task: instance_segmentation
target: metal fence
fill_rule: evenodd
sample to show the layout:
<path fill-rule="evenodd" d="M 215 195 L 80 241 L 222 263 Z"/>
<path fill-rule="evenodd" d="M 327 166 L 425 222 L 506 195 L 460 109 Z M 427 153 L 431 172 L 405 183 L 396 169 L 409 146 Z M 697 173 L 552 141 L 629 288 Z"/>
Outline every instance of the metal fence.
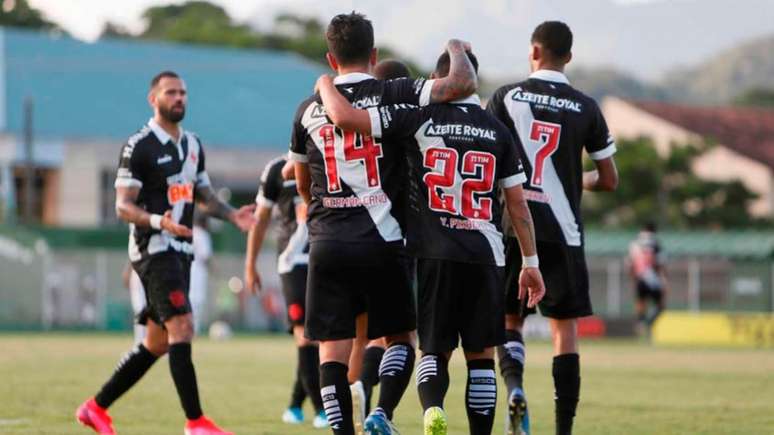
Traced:
<path fill-rule="evenodd" d="M 127 260 L 126 252 L 117 250 L 70 249 L 49 250 L 43 242 L 27 248 L 7 238 L 0 239 L 0 329 L 101 329 L 118 330 L 129 329 L 132 319 L 129 293 L 122 283 L 122 272 Z M 667 271 L 671 287 L 666 301 L 669 308 L 686 310 L 757 311 L 774 311 L 774 262 L 767 260 L 736 261 L 712 258 L 679 258 L 668 262 Z M 283 329 L 284 305 L 276 272 L 274 255 L 268 250 L 261 255 L 260 267 L 265 291 L 257 297 L 238 292 L 242 287 L 243 258 L 240 254 L 216 253 L 210 273 L 206 318 L 209 322 L 222 319 L 235 326 L 252 330 Z M 592 300 L 596 314 L 611 319 L 633 318 L 634 289 L 623 258 L 592 256 L 588 258 Z"/>

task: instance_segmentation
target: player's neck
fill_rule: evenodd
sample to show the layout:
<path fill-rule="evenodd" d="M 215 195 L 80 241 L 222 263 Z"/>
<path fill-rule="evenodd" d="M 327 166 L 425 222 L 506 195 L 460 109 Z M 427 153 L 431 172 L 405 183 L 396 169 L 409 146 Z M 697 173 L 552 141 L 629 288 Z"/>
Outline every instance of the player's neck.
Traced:
<path fill-rule="evenodd" d="M 179 124 L 168 121 L 161 116 L 155 114 L 154 120 L 163 130 L 173 138 L 176 143 L 180 137 L 180 131 Z"/>
<path fill-rule="evenodd" d="M 370 65 L 357 65 L 355 66 L 339 66 L 338 71 L 337 70 L 339 76 L 345 75 L 347 74 L 356 73 L 371 74 L 371 70 Z"/>
<path fill-rule="evenodd" d="M 535 65 L 534 64 L 532 71 L 533 72 L 544 70 L 556 71 L 564 74 L 565 65 L 558 65 L 550 63 L 539 63 Z"/>

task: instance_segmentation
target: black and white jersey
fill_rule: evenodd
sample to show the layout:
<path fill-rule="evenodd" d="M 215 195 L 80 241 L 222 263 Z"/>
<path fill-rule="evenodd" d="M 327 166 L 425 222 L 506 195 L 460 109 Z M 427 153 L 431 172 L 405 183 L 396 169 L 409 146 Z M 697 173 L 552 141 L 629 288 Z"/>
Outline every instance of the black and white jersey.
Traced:
<path fill-rule="evenodd" d="M 290 157 L 296 161 L 308 163 L 312 182 L 311 189 L 312 200 L 308 210 L 308 226 L 311 241 L 332 240 L 343 242 L 389 242 L 403 239 L 402 219 L 405 212 L 400 205 L 406 170 L 406 160 L 400 147 L 391 146 L 371 137 L 343 131 L 332 124 L 327 117 L 319 96 L 313 96 L 302 103 L 297 111 L 292 134 Z M 384 104 L 407 103 L 417 105 L 429 105 L 433 80 L 403 78 L 384 81 L 376 80 L 368 74 L 353 73 L 335 77 L 334 83 L 342 94 L 357 108 L 363 109 Z"/>
<path fill-rule="evenodd" d="M 416 257 L 505 266 L 501 227 L 502 209 L 498 199 L 500 187 L 507 188 L 522 184 L 526 178 L 519 160 L 514 139 L 506 127 L 497 119 L 482 109 L 477 95 L 454 103 L 433 105 L 423 108 L 402 104 L 368 109 L 371 119 L 372 135 L 388 143 L 408 138 L 407 153 L 412 178 L 408 222 L 408 246 Z"/>
<path fill-rule="evenodd" d="M 617 150 L 600 109 L 594 100 L 572 87 L 563 73 L 540 69 L 525 81 L 505 86 L 497 90 L 489 102 L 487 109 L 505 124 L 520 141 L 520 155 L 525 165 L 527 180 L 524 187 L 532 215 L 538 240 L 576 246 L 583 246 L 583 228 L 580 212 L 582 189 L 582 154 L 584 147 L 592 159 L 599 160 L 612 156 Z"/>
<path fill-rule="evenodd" d="M 135 134 L 131 136 L 121 150 L 115 185 L 115 187 L 136 187 L 140 189 L 136 204 L 149 213 L 163 215 L 166 211 L 171 210 L 171 218 L 176 222 L 187 227 L 192 228 L 196 188 L 210 184 L 209 177 L 205 170 L 205 157 L 201 143 L 196 135 L 182 129 L 177 143 L 152 118 L 146 125 Z M 135 262 L 155 254 L 170 251 L 193 255 L 192 238 L 176 237 L 163 230 L 158 230 L 148 227 L 140 228 L 130 223 L 129 252 L 130 261 Z"/>
<path fill-rule="evenodd" d="M 273 217 L 280 222 L 277 230 L 278 272 L 281 274 L 290 272 L 295 266 L 308 264 L 308 257 L 309 249 L 307 228 L 305 222 L 298 223 L 296 213 L 296 206 L 303 201 L 297 191 L 295 180 L 284 180 L 282 176 L 282 169 L 287 161 L 286 156 L 280 156 L 270 161 L 265 167 L 260 180 L 260 185 L 256 200 L 257 206 L 272 209 Z"/>

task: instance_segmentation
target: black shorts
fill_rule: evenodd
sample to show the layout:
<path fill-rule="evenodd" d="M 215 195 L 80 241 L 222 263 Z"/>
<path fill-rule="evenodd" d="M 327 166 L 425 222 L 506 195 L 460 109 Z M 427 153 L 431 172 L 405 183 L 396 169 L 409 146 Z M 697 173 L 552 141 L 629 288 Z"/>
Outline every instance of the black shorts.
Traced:
<path fill-rule="evenodd" d="M 372 339 L 416 330 L 416 314 L 414 297 L 411 289 L 410 262 L 402 242 L 382 243 L 347 243 L 331 241 L 319 241 L 310 243 L 309 273 L 307 287 L 307 308 L 305 335 L 312 340 L 337 340 L 354 338 L 356 334 L 356 316 L 364 311 L 368 314 L 368 337 Z"/>
<path fill-rule="evenodd" d="M 591 315 L 592 311 L 589 289 L 589 279 L 583 247 L 574 247 L 556 243 L 537 241 L 537 250 L 540 263 L 539 267 L 545 283 L 546 293 L 539 305 L 540 310 L 543 315 L 550 318 L 561 319 L 579 318 Z M 526 308 L 518 298 L 518 282 L 522 264 L 520 248 L 516 238 L 507 237 L 505 243 L 506 265 L 505 291 L 506 297 L 506 313 L 519 315 L 525 317 L 536 312 L 534 308 Z"/>
<path fill-rule="evenodd" d="M 286 304 L 287 310 L 287 320 L 291 334 L 294 326 L 303 326 L 305 319 L 307 272 L 309 268 L 305 265 L 297 265 L 290 272 L 286 273 L 280 274 L 282 289 Z"/>
<path fill-rule="evenodd" d="M 503 286 L 504 268 L 493 265 L 476 264 L 430 259 L 417 259 L 418 288 L 418 325 L 419 347 L 424 353 L 441 353 L 453 351 L 461 340 L 463 349 L 467 351 L 480 352 L 487 348 L 497 346 L 505 342 L 505 319 Z"/>
<path fill-rule="evenodd" d="M 637 295 L 637 299 L 643 301 L 648 299 L 652 299 L 655 304 L 661 304 L 663 299 L 663 291 L 659 288 L 653 288 L 648 285 L 642 280 L 637 280 L 636 289 Z"/>
<path fill-rule="evenodd" d="M 138 323 L 147 324 L 147 318 L 162 326 L 164 322 L 177 315 L 187 314 L 192 312 L 189 295 L 189 286 L 191 262 L 191 257 L 186 255 L 168 252 L 153 255 L 132 264 L 140 279 L 145 289 L 146 306 L 137 316 Z"/>

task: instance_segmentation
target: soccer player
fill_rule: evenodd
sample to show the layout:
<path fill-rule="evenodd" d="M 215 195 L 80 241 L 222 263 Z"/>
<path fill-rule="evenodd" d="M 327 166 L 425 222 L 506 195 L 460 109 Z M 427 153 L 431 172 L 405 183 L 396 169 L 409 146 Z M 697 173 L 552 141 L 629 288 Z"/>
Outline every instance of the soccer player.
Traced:
<path fill-rule="evenodd" d="M 580 211 L 581 190 L 610 191 L 616 189 L 618 176 L 613 158 L 616 147 L 599 108 L 595 101 L 572 87 L 563 72 L 566 64 L 571 60 L 572 34 L 566 23 L 549 21 L 538 25 L 532 34 L 529 58 L 532 73 L 527 80 L 502 87 L 495 92 L 488 105 L 488 110 L 503 122 L 520 141 L 519 153 L 526 170 L 525 194 L 534 218 L 540 267 L 546 283 L 546 295 L 539 305 L 542 314 L 549 318 L 554 346 L 553 373 L 555 389 L 556 434 L 570 434 L 580 393 L 580 370 L 577 339 L 577 318 L 592 314 Z M 529 432 L 526 402 L 522 385 L 524 361 L 524 344 L 521 332 L 524 317 L 536 310 L 524 307 L 515 295 L 518 288 L 516 275 L 512 273 L 525 261 L 511 236 L 506 239 L 506 289 L 508 293 L 506 309 L 506 344 L 498 348 L 500 367 L 509 391 L 510 433 Z M 582 167 L 582 154 L 584 147 L 597 169 L 584 173 Z"/>
<path fill-rule="evenodd" d="M 423 108 L 405 105 L 380 106 L 366 111 L 354 109 L 336 90 L 329 77 L 323 76 L 318 86 L 329 117 L 341 128 L 384 139 L 411 139 L 405 151 L 409 157 L 412 188 L 407 241 L 411 251 L 417 257 L 419 340 L 423 354 L 417 373 L 417 386 L 424 411 L 424 434 L 445 434 L 448 426 L 442 404 L 449 384 L 448 360 L 461 339 L 468 367 L 468 376 L 465 400 L 471 435 L 491 434 L 496 404 L 496 382 L 494 368 L 494 346 L 504 343 L 504 301 L 503 284 L 505 259 L 500 220 L 502 214 L 498 196 L 502 190 L 513 224 L 522 243 L 523 255 L 530 260 L 519 272 L 522 292 L 529 290 L 529 306 L 534 306 L 542 296 L 544 289 L 537 262 L 533 225 L 521 186 L 525 179 L 512 136 L 502 123 L 483 110 L 476 95 L 444 105 L 434 105 Z M 449 55 L 445 52 L 438 60 L 433 78 L 444 78 L 449 72 Z M 477 70 L 477 59 L 469 52 L 468 56 Z"/>
<path fill-rule="evenodd" d="M 363 423 L 366 433 L 395 434 L 391 417 L 410 380 L 415 357 L 411 334 L 417 324 L 409 271 L 409 261 L 404 251 L 400 189 L 406 162 L 399 150 L 386 146 L 370 137 L 338 129 L 326 118 L 324 108 L 316 95 L 302 102 L 297 112 L 291 144 L 298 191 L 309 205 L 308 226 L 311 239 L 307 302 L 306 333 L 309 338 L 320 341 L 320 375 L 321 393 L 329 422 L 334 434 L 354 434 L 351 395 L 347 378 L 347 364 L 355 335 L 355 319 L 361 307 L 366 306 L 369 338 L 386 337 L 388 346 L 380 366 L 380 392 L 377 406 Z M 453 60 L 450 76 L 436 81 L 420 79 L 375 80 L 370 74 L 376 61 L 372 25 L 364 16 L 354 13 L 335 16 L 327 28 L 328 63 L 339 74 L 335 80 L 352 104 L 362 108 L 395 103 L 427 104 L 459 98 L 472 93 L 477 86 L 475 74 L 464 52 L 466 44 L 452 39 L 448 45 Z"/>
<path fill-rule="evenodd" d="M 101 434 L 115 434 L 107 408 L 139 381 L 160 356 L 168 353 L 170 370 L 187 421 L 183 432 L 188 435 L 219 435 L 231 433 L 219 428 L 201 412 L 196 376 L 191 356 L 191 342 L 194 334 L 189 293 L 190 268 L 192 253 L 192 221 L 195 203 L 208 214 L 231 222 L 245 232 L 254 224 L 252 205 L 235 210 L 217 198 L 205 169 L 205 156 L 199 138 L 179 125 L 185 114 L 187 98 L 186 84 L 175 72 L 165 71 L 156 75 L 151 82 L 148 100 L 154 111 L 153 116 L 141 130 L 130 137 L 121 151 L 116 180 L 116 209 L 118 216 L 130 225 L 129 257 L 146 290 L 147 306 L 140 320 L 146 323 L 147 331 L 145 339 L 121 359 L 114 373 L 95 396 L 82 404 L 75 413 L 78 421 Z"/>
<path fill-rule="evenodd" d="M 649 222 L 644 225 L 637 238 L 630 244 L 629 253 L 630 272 L 635 284 L 636 298 L 636 303 L 635 307 L 638 321 L 638 330 L 642 336 L 647 333 L 658 316 L 664 308 L 664 298 L 668 288 L 668 284 L 664 264 L 664 255 L 656 234 L 657 228 L 655 223 Z M 653 301 L 654 309 L 652 313 L 648 314 L 648 300 Z"/>
<path fill-rule="evenodd" d="M 193 260 L 191 264 L 190 289 L 190 298 L 194 323 L 194 330 L 196 335 L 200 334 L 202 328 L 206 328 L 206 323 L 208 319 L 207 313 L 207 309 L 209 274 L 209 269 L 211 265 L 213 252 L 212 241 L 209 231 L 208 220 L 207 214 L 199 213 L 194 214 L 192 233 L 193 241 Z"/>
<path fill-rule="evenodd" d="M 277 230 L 278 270 L 286 303 L 288 323 L 297 348 L 297 371 L 290 404 L 283 414 L 282 419 L 285 423 L 298 424 L 303 422 L 302 402 L 308 396 L 317 412 L 312 424 L 318 428 L 328 426 L 319 392 L 319 356 L 317 343 L 304 337 L 304 326 L 307 271 L 309 246 L 306 222 L 306 205 L 298 194 L 295 179 L 283 179 L 282 170 L 288 161 L 284 155 L 270 161 L 263 170 L 256 200 L 256 225 L 248 232 L 245 265 L 245 286 L 255 294 L 261 289 L 261 278 L 256 266 L 266 232 L 275 210 L 279 223 Z"/>

